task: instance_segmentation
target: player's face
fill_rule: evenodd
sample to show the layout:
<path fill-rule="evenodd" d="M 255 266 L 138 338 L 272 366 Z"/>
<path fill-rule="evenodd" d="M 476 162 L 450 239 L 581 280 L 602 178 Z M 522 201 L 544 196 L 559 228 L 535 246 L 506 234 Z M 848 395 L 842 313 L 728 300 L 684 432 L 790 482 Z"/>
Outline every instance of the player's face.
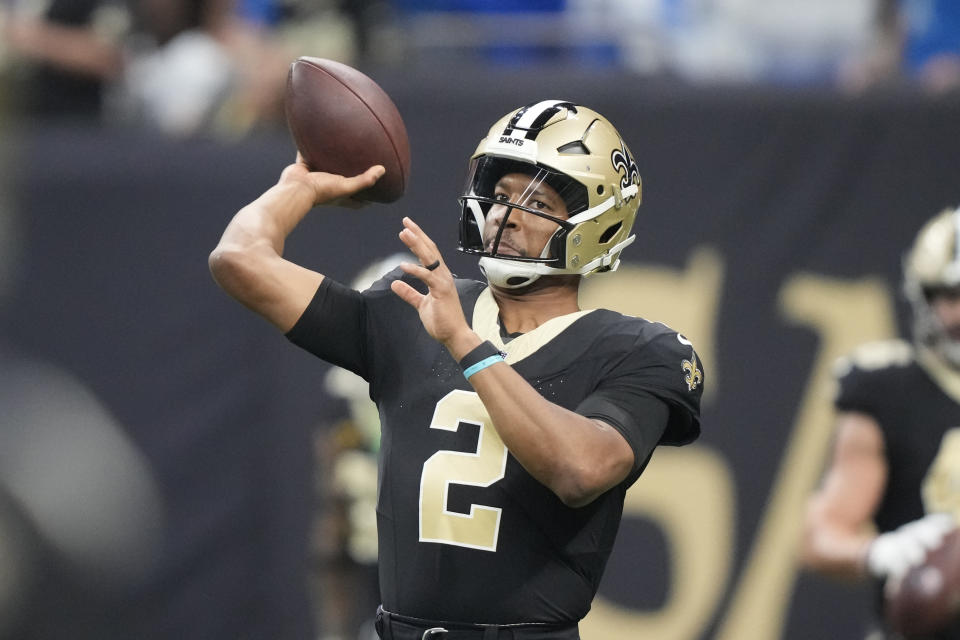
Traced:
<path fill-rule="evenodd" d="M 544 183 L 538 184 L 532 192 L 528 191 L 533 180 L 529 175 L 513 173 L 500 178 L 495 187 L 494 198 L 499 203 L 492 206 L 487 216 L 484 232 L 485 249 L 490 252 L 499 228 L 504 226 L 497 249 L 498 255 L 513 255 L 523 257 L 540 257 L 551 236 L 556 232 L 558 225 L 547 219 L 520 209 L 510 208 L 506 203 L 521 204 L 555 218 L 565 219 L 569 217 L 565 203 L 556 190 Z"/>
<path fill-rule="evenodd" d="M 951 340 L 960 341 L 960 286 L 936 291 L 930 297 L 930 305 L 936 317 Z"/>

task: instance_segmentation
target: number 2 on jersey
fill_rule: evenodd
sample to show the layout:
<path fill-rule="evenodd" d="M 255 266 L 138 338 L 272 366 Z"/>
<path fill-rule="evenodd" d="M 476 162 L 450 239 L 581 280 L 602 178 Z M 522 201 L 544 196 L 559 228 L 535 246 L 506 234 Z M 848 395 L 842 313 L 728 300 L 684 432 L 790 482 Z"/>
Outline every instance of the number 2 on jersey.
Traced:
<path fill-rule="evenodd" d="M 453 484 L 488 487 L 505 476 L 508 451 L 496 431 L 477 393 L 454 389 L 437 403 L 429 428 L 457 432 L 461 423 L 475 424 L 480 428 L 475 452 L 440 450 L 425 461 L 421 474 L 419 508 L 420 541 L 446 544 L 496 552 L 501 516 L 501 508 L 472 504 L 468 515 L 447 510 L 449 487 Z"/>

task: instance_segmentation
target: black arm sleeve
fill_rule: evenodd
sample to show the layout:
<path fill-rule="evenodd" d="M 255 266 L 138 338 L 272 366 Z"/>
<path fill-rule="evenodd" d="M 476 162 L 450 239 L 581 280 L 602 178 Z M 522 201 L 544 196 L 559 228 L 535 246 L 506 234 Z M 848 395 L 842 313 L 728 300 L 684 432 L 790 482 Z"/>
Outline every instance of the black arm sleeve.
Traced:
<path fill-rule="evenodd" d="M 619 404 L 601 393 L 595 393 L 587 398 L 577 407 L 576 412 L 586 417 L 600 420 L 608 424 L 621 433 L 633 450 L 635 458 L 633 470 L 627 480 L 631 484 L 640 474 L 666 430 L 670 417 L 670 408 L 665 401 L 650 393 L 636 392 L 629 398 L 630 406 L 629 412 L 622 407 L 623 399 Z"/>
<path fill-rule="evenodd" d="M 347 369 L 367 379 L 363 334 L 365 326 L 365 305 L 360 293 L 325 276 L 313 298 L 295 325 L 286 334 L 287 340 L 324 360 Z"/>

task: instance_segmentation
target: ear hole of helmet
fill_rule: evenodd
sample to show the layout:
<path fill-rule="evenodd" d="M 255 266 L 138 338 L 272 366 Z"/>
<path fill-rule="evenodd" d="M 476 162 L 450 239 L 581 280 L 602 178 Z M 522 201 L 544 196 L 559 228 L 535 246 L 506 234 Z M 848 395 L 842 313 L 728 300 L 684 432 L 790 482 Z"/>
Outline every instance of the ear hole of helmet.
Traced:
<path fill-rule="evenodd" d="M 561 154 L 580 155 L 589 155 L 590 151 L 582 141 L 579 140 L 567 143 L 557 148 L 557 152 Z"/>
<path fill-rule="evenodd" d="M 607 228 L 601 235 L 598 241 L 601 245 L 607 243 L 619 232 L 622 227 L 622 223 L 623 222 L 619 221 Z"/>

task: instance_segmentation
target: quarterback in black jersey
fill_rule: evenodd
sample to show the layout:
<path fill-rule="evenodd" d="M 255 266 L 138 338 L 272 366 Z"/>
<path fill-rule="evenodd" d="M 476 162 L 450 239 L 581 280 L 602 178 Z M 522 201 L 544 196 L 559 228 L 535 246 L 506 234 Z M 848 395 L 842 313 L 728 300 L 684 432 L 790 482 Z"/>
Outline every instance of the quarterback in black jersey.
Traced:
<path fill-rule="evenodd" d="M 568 102 L 553 100 L 531 104 L 506 115 L 492 127 L 471 158 L 466 190 L 461 198 L 460 250 L 478 255 L 486 283 L 453 277 L 435 243 L 408 217 L 399 236 L 420 263 L 405 263 L 361 293 L 282 259 L 283 240 L 314 205 L 347 199 L 383 175 L 380 166 L 352 178 L 309 172 L 301 160 L 285 169 L 278 184 L 235 215 L 209 260 L 214 277 L 227 292 L 274 323 L 294 343 L 325 360 L 363 376 L 379 409 L 382 431 L 377 512 L 381 598 L 377 629 L 384 639 L 577 639 L 577 624 L 590 608 L 618 530 L 626 490 L 641 474 L 658 444 L 682 445 L 697 439 L 704 369 L 689 340 L 663 325 L 605 310 L 580 310 L 577 291 L 582 275 L 616 269 L 621 251 L 635 238 L 630 234 L 640 201 L 640 175 L 632 155 L 612 125 L 597 112 Z"/>
<path fill-rule="evenodd" d="M 809 501 L 803 554 L 808 567 L 830 574 L 873 577 L 877 582 L 877 630 L 872 637 L 899 638 L 892 629 L 884 629 L 883 601 L 878 592 L 886 580 L 900 576 L 923 559 L 957 523 L 960 491 L 960 326 L 960 209 L 941 212 L 921 229 L 905 261 L 905 291 L 914 311 L 914 343 L 891 341 L 864 345 L 839 363 L 836 405 L 838 420 L 833 456 L 822 485 Z M 960 638 L 960 624 L 929 637 L 935 639 Z"/>

